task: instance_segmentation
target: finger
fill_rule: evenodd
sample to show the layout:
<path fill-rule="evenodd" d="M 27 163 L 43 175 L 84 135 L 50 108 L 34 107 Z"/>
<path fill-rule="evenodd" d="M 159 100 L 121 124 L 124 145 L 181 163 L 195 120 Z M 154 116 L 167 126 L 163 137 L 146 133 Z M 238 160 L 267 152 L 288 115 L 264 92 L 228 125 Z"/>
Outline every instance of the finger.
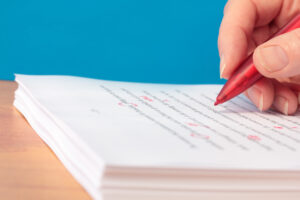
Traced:
<path fill-rule="evenodd" d="M 257 46 L 261 44 L 266 41 L 267 41 L 268 38 L 270 38 L 270 36 L 274 34 L 273 30 L 271 30 L 271 27 L 267 25 L 268 26 L 266 26 L 255 28 L 252 34 L 252 37 L 248 39 L 248 47 L 247 57 L 251 54 L 253 53 Z"/>
<path fill-rule="evenodd" d="M 252 33 L 255 26 L 262 26 L 267 24 L 271 22 L 276 16 L 279 12 L 283 0 L 271 0 L 273 1 L 265 0 L 229 0 L 226 6 L 224 17 L 221 25 L 220 30 L 218 42 L 219 50 L 221 58 L 221 62 L 220 67 L 221 77 L 229 78 L 232 73 L 241 61 L 247 56 L 248 46 L 248 41 Z"/>
<path fill-rule="evenodd" d="M 278 78 L 276 79 L 277 81 L 285 84 L 285 85 L 292 84 L 296 84 L 294 85 L 298 84 L 300 87 L 300 75 L 297 76 L 284 78 Z"/>
<path fill-rule="evenodd" d="M 267 26 L 260 27 L 256 28 L 255 29 L 252 34 L 253 41 L 255 42 L 256 46 L 257 46 L 263 43 L 269 39 L 274 33 L 271 27 L 267 25 Z"/>
<path fill-rule="evenodd" d="M 282 27 L 295 16 L 299 13 L 300 3 L 300 1 L 294 0 L 283 0 L 282 3 L 282 5 L 279 13 L 273 23 L 274 26 L 278 29 Z M 271 0 L 270 2 L 272 2 Z"/>
<path fill-rule="evenodd" d="M 299 82 L 295 83 L 294 82 L 289 80 L 289 79 L 281 79 L 280 81 L 281 83 L 283 85 L 290 88 L 291 90 L 295 91 L 300 92 L 300 84 Z M 281 82 L 283 80 L 285 81 L 283 82 Z"/>
<path fill-rule="evenodd" d="M 298 105 L 298 99 L 294 92 L 290 89 L 289 88 L 284 86 L 279 83 L 275 83 L 274 85 L 275 91 L 275 96 L 273 105 L 278 111 L 286 115 L 290 115 L 293 114 L 297 111 Z"/>
<path fill-rule="evenodd" d="M 299 82 L 296 84 L 292 82 L 285 82 L 281 84 L 283 84 L 283 85 L 291 89 L 298 98 L 298 104 L 300 104 L 300 86 Z"/>
<path fill-rule="evenodd" d="M 259 46 L 255 51 L 253 57 L 254 63 L 259 72 L 265 76 L 271 78 L 284 78 L 296 76 L 300 74 L 300 28 L 290 32 L 279 36 Z"/>
<path fill-rule="evenodd" d="M 251 88 L 246 91 L 246 95 L 257 107 L 260 111 L 264 111 L 269 109 L 271 106 L 273 102 L 274 98 L 274 88 L 272 83 L 271 80 L 267 79 L 262 79 L 257 82 Z"/>

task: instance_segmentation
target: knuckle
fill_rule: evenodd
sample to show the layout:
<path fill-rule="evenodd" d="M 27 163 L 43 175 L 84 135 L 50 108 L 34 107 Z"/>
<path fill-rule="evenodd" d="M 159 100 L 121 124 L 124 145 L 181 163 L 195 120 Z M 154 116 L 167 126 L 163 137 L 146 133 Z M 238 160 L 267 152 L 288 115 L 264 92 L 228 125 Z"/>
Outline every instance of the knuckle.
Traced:
<path fill-rule="evenodd" d="M 286 38 L 288 39 L 287 44 L 288 42 L 288 48 L 291 54 L 295 54 L 299 55 L 300 53 L 300 29 L 295 29 L 297 30 L 294 30 L 290 38 Z"/>
<path fill-rule="evenodd" d="M 228 0 L 224 7 L 223 12 L 224 15 L 226 15 L 226 12 L 227 14 L 230 9 L 232 5 L 236 3 L 236 1 L 241 1 L 239 0 Z"/>
<path fill-rule="evenodd" d="M 227 13 L 229 6 L 230 0 L 225 4 L 223 11 L 223 15 L 225 15 Z"/>

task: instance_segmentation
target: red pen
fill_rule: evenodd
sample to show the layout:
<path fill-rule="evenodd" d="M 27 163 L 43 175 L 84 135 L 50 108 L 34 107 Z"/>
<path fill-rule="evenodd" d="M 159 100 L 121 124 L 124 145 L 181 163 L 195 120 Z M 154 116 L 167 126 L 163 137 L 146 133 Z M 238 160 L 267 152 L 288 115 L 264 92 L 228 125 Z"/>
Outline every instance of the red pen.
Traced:
<path fill-rule="evenodd" d="M 235 97 L 243 92 L 250 87 L 257 81 L 263 77 L 257 70 L 253 62 L 253 54 L 250 55 L 250 56 L 246 58 L 229 79 L 222 89 L 218 96 L 214 105 L 217 106 L 215 105 L 221 104 Z M 270 39 L 277 36 L 291 31 L 295 29 L 300 28 L 300 14 L 295 17 L 286 25 L 276 33 L 272 36 L 268 39 Z"/>

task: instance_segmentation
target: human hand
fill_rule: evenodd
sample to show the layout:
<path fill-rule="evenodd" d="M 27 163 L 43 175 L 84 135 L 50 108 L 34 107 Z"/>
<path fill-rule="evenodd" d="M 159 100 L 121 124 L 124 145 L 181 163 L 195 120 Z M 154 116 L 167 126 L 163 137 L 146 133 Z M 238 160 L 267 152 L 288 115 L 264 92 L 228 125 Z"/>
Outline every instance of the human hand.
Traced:
<path fill-rule="evenodd" d="M 224 15 L 219 34 L 218 44 L 221 61 L 220 66 L 220 77 L 228 79 L 241 62 L 250 54 L 254 51 L 253 58 L 254 63 L 258 71 L 265 77 L 245 92 L 245 95 L 262 111 L 267 110 L 272 106 L 279 111 L 287 115 L 295 113 L 298 107 L 300 99 L 300 28 L 277 37 L 265 42 L 269 37 L 275 33 L 300 12 L 300 0 L 229 0 L 224 10 Z"/>

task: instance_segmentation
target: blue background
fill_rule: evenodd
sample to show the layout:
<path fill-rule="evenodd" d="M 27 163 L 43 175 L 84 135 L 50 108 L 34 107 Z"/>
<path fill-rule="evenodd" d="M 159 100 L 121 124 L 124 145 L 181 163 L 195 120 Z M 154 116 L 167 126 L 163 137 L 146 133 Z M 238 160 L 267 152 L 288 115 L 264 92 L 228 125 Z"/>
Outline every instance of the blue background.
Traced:
<path fill-rule="evenodd" d="M 0 79 L 14 79 L 13 73 L 38 74 L 58 74 L 83 76 L 104 79 L 128 81 L 176 83 L 223 83 L 219 79 L 219 60 L 217 48 L 217 39 L 219 26 L 222 18 L 225 0 L 206 1 L 196 0 L 152 0 L 148 1 L 142 0 L 84 0 L 80 1 L 74 0 L 54 0 L 48 1 L 42 0 L 10 0 L 0 2 Z"/>

